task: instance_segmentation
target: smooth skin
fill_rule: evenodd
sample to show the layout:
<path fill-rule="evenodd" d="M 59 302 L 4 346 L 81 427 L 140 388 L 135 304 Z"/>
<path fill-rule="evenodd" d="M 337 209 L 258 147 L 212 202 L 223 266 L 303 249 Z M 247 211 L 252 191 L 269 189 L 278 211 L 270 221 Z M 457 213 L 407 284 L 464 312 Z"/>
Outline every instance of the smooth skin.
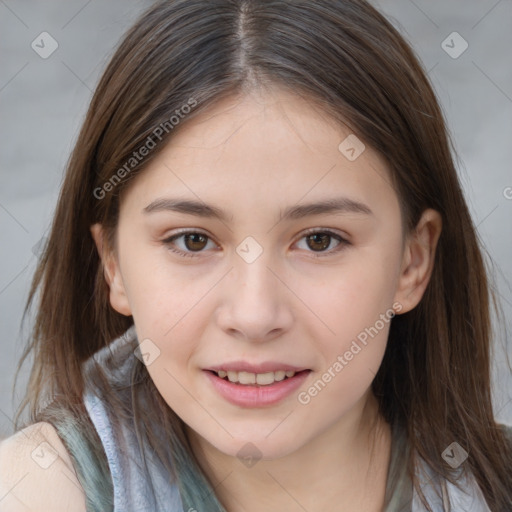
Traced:
<path fill-rule="evenodd" d="M 440 214 L 426 209 L 413 233 L 403 233 L 399 201 L 383 159 L 369 146 L 352 162 L 337 148 L 351 131 L 334 123 L 300 96 L 275 88 L 224 100 L 179 129 L 168 144 L 122 194 L 116 251 L 104 246 L 101 225 L 90 227 L 103 262 L 112 308 L 125 315 L 133 315 L 139 341 L 149 339 L 161 354 L 146 367 L 160 394 L 184 422 L 199 462 L 215 484 L 219 498 L 229 512 L 318 511 L 332 510 L 377 512 L 382 509 L 390 455 L 391 427 L 377 416 L 377 402 L 369 387 L 382 362 L 389 330 L 389 322 L 306 406 L 298 401 L 298 392 L 307 390 L 349 347 L 358 334 L 375 324 L 382 314 L 394 307 L 398 315 L 416 307 L 430 279 L 436 246 L 441 230 Z M 275 405 L 251 408 L 232 405 L 219 395 L 207 379 L 203 368 L 237 360 L 252 362 L 276 361 L 312 369 L 302 388 Z M 280 217 L 287 208 L 341 197 L 364 205 L 371 213 L 351 209 L 286 219 Z M 209 204 L 226 213 L 223 219 L 164 209 L 143 210 L 153 202 L 167 197 Z M 235 251 L 246 238 L 251 236 L 264 252 L 250 264 Z M 236 455 L 249 442 L 262 453 L 262 459 L 249 469 Z M 370 465 L 371 438 L 370 424 L 377 419 L 374 459 Z M 184 237 L 183 230 L 200 233 L 194 237 Z"/>
<path fill-rule="evenodd" d="M 72 459 L 53 426 L 46 422 L 38 422 L 22 429 L 0 443 L 0 512 L 86 512 L 85 495 L 76 473 Z"/>

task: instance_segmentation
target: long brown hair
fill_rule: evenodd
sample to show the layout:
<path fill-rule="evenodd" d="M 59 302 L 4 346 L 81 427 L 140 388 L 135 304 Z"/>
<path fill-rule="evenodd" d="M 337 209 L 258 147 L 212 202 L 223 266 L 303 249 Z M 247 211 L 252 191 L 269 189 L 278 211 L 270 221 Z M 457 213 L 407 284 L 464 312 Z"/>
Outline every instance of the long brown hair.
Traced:
<path fill-rule="evenodd" d="M 101 263 L 89 229 L 97 221 L 107 229 L 107 245 L 114 248 L 120 194 L 165 145 L 175 132 L 216 101 L 274 83 L 287 88 L 319 106 L 328 118 L 345 125 L 385 158 L 400 200 L 405 230 L 412 230 L 427 207 L 440 211 L 443 223 L 432 278 L 418 307 L 393 319 L 385 356 L 372 386 L 386 421 L 403 421 L 411 448 L 407 469 L 421 497 L 414 471 L 414 450 L 440 475 L 453 481 L 454 475 L 440 457 L 444 449 L 455 440 L 469 452 L 467 463 L 492 510 L 505 510 L 512 502 L 512 451 L 494 418 L 490 384 L 491 323 L 490 318 L 490 288 L 481 249 L 454 165 L 452 147 L 441 111 L 428 79 L 407 43 L 382 15 L 363 0 L 169 0 L 158 2 L 142 15 L 121 41 L 97 87 L 66 171 L 49 237 L 33 280 L 23 320 L 39 289 L 40 295 L 32 335 L 19 366 L 32 352 L 34 359 L 28 390 L 16 420 L 28 405 L 32 422 L 39 420 L 42 400 L 58 395 L 70 403 L 79 403 L 85 384 L 81 363 L 132 326 L 134 320 L 112 309 Z M 180 435 L 181 421 L 160 401 L 160 409 L 153 413 Z M 136 162 L 130 159 L 149 141 L 155 144 L 146 157 Z M 142 365 L 138 373 L 145 386 L 153 385 Z M 148 437 L 156 453 L 161 449 L 148 428 Z M 147 420 L 133 411 L 141 425 Z"/>

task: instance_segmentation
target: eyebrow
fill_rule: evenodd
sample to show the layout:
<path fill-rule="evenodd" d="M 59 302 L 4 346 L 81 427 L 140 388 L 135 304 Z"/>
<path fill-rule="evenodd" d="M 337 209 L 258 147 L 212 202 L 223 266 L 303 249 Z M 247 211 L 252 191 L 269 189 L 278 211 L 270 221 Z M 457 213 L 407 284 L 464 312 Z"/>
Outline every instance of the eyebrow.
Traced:
<path fill-rule="evenodd" d="M 372 211 L 366 204 L 344 197 L 334 198 L 312 203 L 288 207 L 281 215 L 281 220 L 295 220 L 314 215 L 344 213 L 353 213 L 367 215 L 373 215 Z M 199 201 L 183 199 L 163 198 L 159 198 L 152 202 L 141 211 L 146 214 L 164 211 L 171 211 L 200 217 L 217 219 L 224 222 L 229 222 L 234 217 L 218 207 Z"/>

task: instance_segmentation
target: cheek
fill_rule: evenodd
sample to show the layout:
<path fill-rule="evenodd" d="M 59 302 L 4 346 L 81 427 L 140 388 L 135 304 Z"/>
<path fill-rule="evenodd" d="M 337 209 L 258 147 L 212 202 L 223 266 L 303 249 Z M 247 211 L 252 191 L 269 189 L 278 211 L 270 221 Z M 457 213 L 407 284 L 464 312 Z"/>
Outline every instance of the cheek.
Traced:
<path fill-rule="evenodd" d="M 360 252 L 342 262 L 339 266 L 324 270 L 310 279 L 296 280 L 299 284 L 296 292 L 300 297 L 304 297 L 309 309 L 319 320 L 316 335 L 321 335 L 325 339 L 332 339 L 331 347 L 337 348 L 355 337 L 366 328 L 373 326 L 392 306 L 396 288 L 396 264 L 395 259 L 389 258 L 390 265 L 380 256 L 368 251 L 367 255 Z"/>
<path fill-rule="evenodd" d="M 315 349 L 321 353 L 322 364 L 316 381 L 310 389 L 306 389 L 303 403 L 315 402 L 322 414 L 326 414 L 324 408 L 329 407 L 333 417 L 356 403 L 370 386 L 380 366 L 385 352 L 390 325 L 395 313 L 392 308 L 396 284 L 396 271 L 399 252 L 396 245 L 394 249 L 389 247 L 386 253 L 374 247 L 359 251 L 343 261 L 336 269 L 331 269 L 318 287 L 312 288 L 308 297 L 308 305 L 323 322 L 316 322 L 315 332 L 310 333 L 310 338 L 316 340 Z"/>
<path fill-rule="evenodd" d="M 174 303 L 177 313 L 172 315 L 168 314 L 165 306 L 162 314 L 156 310 L 147 309 L 147 315 L 135 318 L 136 329 L 138 338 L 141 343 L 148 343 L 147 339 L 152 341 L 148 345 L 156 354 L 147 366 L 148 373 L 159 392 L 170 407 L 180 416 L 190 414 L 190 410 L 194 408 L 194 404 L 191 400 L 191 395 L 197 395 L 194 387 L 195 377 L 200 372 L 193 363 L 194 355 L 197 351 L 203 327 L 198 320 L 197 313 L 201 314 L 200 309 L 194 316 L 191 312 L 188 316 L 183 304 Z"/>
<path fill-rule="evenodd" d="M 212 278 L 194 280 L 185 272 L 172 272 L 172 266 L 156 263 L 149 272 L 142 271 L 135 265 L 127 271 L 128 293 L 139 342 L 146 342 L 157 355 L 147 369 L 158 390 L 171 406 L 181 403 L 188 403 L 190 396 L 183 390 L 190 387 L 187 382 L 193 356 L 197 349 L 207 322 L 211 315 L 206 311 L 207 301 L 201 300 L 213 286 Z"/>
<path fill-rule="evenodd" d="M 140 327 L 143 334 L 147 337 L 151 335 L 165 343 L 172 342 L 172 338 L 176 330 L 182 328 L 183 320 L 191 315 L 197 316 L 196 310 L 202 298 L 215 283 L 215 276 L 205 276 L 198 278 L 194 274 L 192 267 L 183 268 L 173 263 L 163 249 L 151 247 L 145 250 L 141 249 L 133 251 L 124 263 L 123 270 L 124 284 L 135 322 Z"/>
<path fill-rule="evenodd" d="M 366 323 L 360 318 L 345 316 L 346 322 L 338 324 L 339 332 L 333 341 L 323 343 L 324 366 L 318 370 L 315 380 L 299 394 L 298 401 L 309 409 L 310 416 L 323 416 L 326 423 L 336 420 L 352 408 L 367 391 L 379 369 L 385 352 L 390 324 L 393 317 L 392 309 L 382 315 L 384 316 Z"/>

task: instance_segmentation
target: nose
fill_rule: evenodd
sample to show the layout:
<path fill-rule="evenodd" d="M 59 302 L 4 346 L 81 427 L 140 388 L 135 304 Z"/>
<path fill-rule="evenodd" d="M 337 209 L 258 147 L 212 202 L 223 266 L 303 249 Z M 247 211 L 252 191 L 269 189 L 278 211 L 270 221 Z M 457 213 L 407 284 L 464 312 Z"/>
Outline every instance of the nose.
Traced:
<path fill-rule="evenodd" d="M 271 263 L 264 252 L 257 260 L 249 263 L 235 255 L 234 268 L 228 273 L 223 303 L 218 307 L 217 322 L 220 328 L 229 335 L 246 341 L 257 342 L 269 341 L 283 335 L 293 324 L 293 315 L 291 307 L 292 294 L 283 283 L 287 280 Z"/>

